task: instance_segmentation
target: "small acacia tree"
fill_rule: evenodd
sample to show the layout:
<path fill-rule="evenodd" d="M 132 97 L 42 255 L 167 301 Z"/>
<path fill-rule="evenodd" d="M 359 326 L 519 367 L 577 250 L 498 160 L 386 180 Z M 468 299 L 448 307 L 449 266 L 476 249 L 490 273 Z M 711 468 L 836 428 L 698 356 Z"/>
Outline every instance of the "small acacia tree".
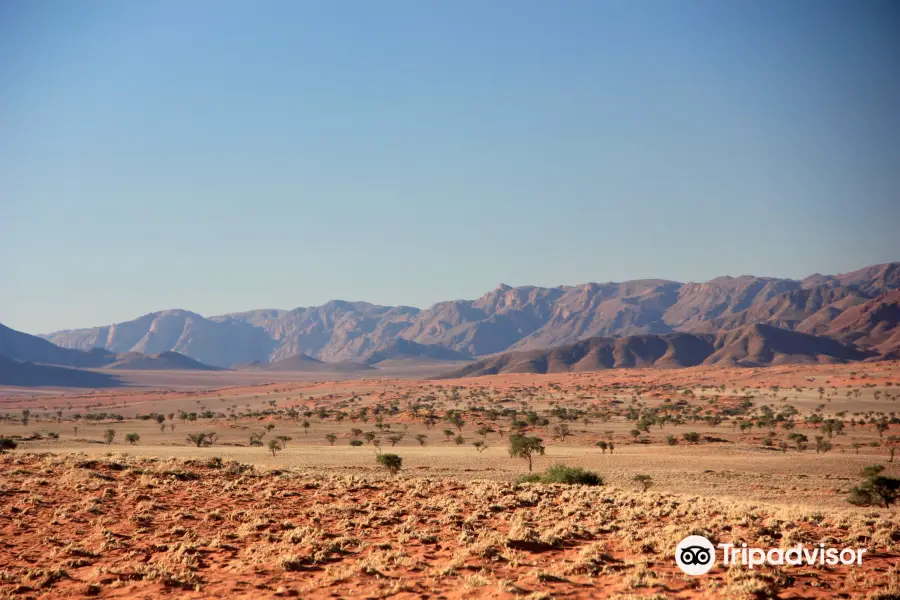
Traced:
<path fill-rule="evenodd" d="M 889 436 L 885 444 L 888 450 L 889 454 L 889 458 L 888 462 L 892 463 L 894 459 L 898 446 L 900 446 L 900 436 L 891 435 L 893 436 Z"/>
<path fill-rule="evenodd" d="M 114 441 L 116 434 L 115 430 L 110 428 L 110 429 L 105 430 L 104 435 L 104 439 L 105 443 L 109 445 Z"/>
<path fill-rule="evenodd" d="M 488 448 L 488 446 L 486 442 L 482 440 L 478 440 L 478 441 L 473 442 L 473 445 L 478 452 L 481 453 Z"/>
<path fill-rule="evenodd" d="M 427 435 L 423 434 L 418 434 L 415 438 L 418 443 L 423 447 L 426 446 L 427 442 Z"/>
<path fill-rule="evenodd" d="M 282 450 L 281 442 L 277 439 L 270 439 L 268 443 L 268 448 L 272 453 L 273 457 L 275 457 L 277 452 L 278 451 Z"/>
<path fill-rule="evenodd" d="M 512 458 L 522 458 L 528 461 L 529 472 L 533 471 L 533 458 L 535 454 L 543 455 L 545 451 L 542 438 L 536 437 L 531 437 L 519 434 L 513 434 L 509 436 L 509 453 Z"/>
<path fill-rule="evenodd" d="M 218 437 L 215 433 L 198 433 L 196 434 L 191 434 L 187 437 L 187 441 L 191 442 L 197 447 L 210 447 Z M 252 435 L 251 438 L 251 445 L 255 445 L 252 442 Z"/>
<path fill-rule="evenodd" d="M 642 491 L 646 492 L 652 484 L 652 479 L 650 475 L 644 474 L 635 474 L 632 478 L 642 489 Z"/>
<path fill-rule="evenodd" d="M 129 444 L 134 445 L 140 440 L 140 438 L 139 434 L 135 433 L 130 433 L 126 434 L 125 439 Z"/>
<path fill-rule="evenodd" d="M 402 466 L 402 458 L 398 455 L 390 453 L 376 455 L 376 461 L 390 472 L 391 475 L 396 475 L 400 470 Z"/>
<path fill-rule="evenodd" d="M 330 433 L 325 436 L 326 440 L 328 440 L 331 446 L 332 445 L 333 446 L 337 438 L 336 434 L 332 433 Z"/>

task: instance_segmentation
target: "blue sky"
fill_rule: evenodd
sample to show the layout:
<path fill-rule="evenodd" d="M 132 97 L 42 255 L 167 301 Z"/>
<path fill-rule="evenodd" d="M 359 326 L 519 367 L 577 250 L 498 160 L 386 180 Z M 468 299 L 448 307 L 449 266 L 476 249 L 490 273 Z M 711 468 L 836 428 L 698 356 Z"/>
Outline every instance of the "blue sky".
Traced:
<path fill-rule="evenodd" d="M 439 300 L 476 297 L 500 283 L 551 285 L 654 277 L 699 281 L 727 273 L 801 277 L 814 272 L 835 273 L 900 258 L 900 76 L 900 10 L 891 2 L 812 1 L 436 0 L 330 1 L 38 2 L 0 1 L 0 322 L 32 333 L 110 323 L 166 308 L 185 308 L 209 315 L 254 308 L 307 306 L 336 298 L 425 307 Z"/>

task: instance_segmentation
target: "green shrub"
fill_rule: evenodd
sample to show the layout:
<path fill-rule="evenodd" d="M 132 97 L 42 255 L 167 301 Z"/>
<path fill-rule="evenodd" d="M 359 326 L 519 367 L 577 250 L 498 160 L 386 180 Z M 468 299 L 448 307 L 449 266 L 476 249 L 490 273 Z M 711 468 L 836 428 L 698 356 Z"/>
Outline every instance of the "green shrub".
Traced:
<path fill-rule="evenodd" d="M 531 474 L 521 477 L 517 481 L 520 483 L 556 483 L 570 485 L 581 485 L 598 486 L 604 483 L 602 477 L 595 473 L 579 467 L 570 467 L 563 465 L 554 465 L 545 470 L 543 474 Z"/>
<path fill-rule="evenodd" d="M 355 439 L 351 439 L 349 443 L 351 446 L 356 447 L 363 446 L 364 444 L 362 440 Z"/>
<path fill-rule="evenodd" d="M 17 448 L 17 443 L 13 439 L 5 437 L 0 437 L 0 454 L 6 451 L 13 450 Z"/>
<path fill-rule="evenodd" d="M 860 506 L 880 506 L 887 508 L 900 497 L 900 478 L 880 475 L 884 468 L 882 465 L 872 465 L 864 469 L 862 474 L 865 478 L 858 486 L 851 488 L 848 502 Z"/>
<path fill-rule="evenodd" d="M 402 459 L 399 455 L 388 453 L 384 454 L 379 454 L 376 456 L 376 460 L 379 464 L 387 469 L 392 475 L 396 475 L 400 470 L 402 466 Z"/>

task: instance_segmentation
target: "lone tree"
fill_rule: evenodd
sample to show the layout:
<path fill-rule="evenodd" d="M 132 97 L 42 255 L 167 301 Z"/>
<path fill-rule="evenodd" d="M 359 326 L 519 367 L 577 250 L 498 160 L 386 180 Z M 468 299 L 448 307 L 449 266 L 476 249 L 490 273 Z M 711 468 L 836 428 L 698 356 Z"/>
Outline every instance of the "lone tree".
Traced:
<path fill-rule="evenodd" d="M 481 453 L 488 448 L 488 446 L 486 442 L 482 440 L 478 440 L 478 441 L 473 442 L 473 445 L 478 452 Z"/>
<path fill-rule="evenodd" d="M 333 446 L 337 438 L 336 434 L 332 433 L 328 433 L 325 437 L 329 442 L 329 444 Z"/>
<path fill-rule="evenodd" d="M 281 443 L 282 449 L 286 448 L 287 442 L 292 440 L 292 437 L 284 435 L 280 435 L 275 438 L 276 439 Z"/>
<path fill-rule="evenodd" d="M 446 418 L 446 421 L 456 427 L 458 431 L 462 430 L 466 423 L 462 417 L 461 413 L 457 411 L 453 411 L 448 414 Z"/>
<path fill-rule="evenodd" d="M 893 462 L 898 446 L 900 446 L 900 436 L 891 435 L 887 440 L 885 444 L 888 450 L 889 454 L 889 458 L 888 462 L 891 463 Z"/>
<path fill-rule="evenodd" d="M 268 443 L 268 447 L 272 454 L 275 458 L 277 451 L 283 450 L 280 441 L 277 439 L 270 439 Z"/>
<path fill-rule="evenodd" d="M 595 445 L 601 449 L 604 454 L 605 454 L 608 446 L 607 442 L 600 440 L 602 441 L 598 441 Z"/>
<path fill-rule="evenodd" d="M 139 434 L 135 433 L 128 433 L 130 434 L 126 434 L 125 439 L 129 444 L 134 445 L 140 440 L 140 438 Z"/>
<path fill-rule="evenodd" d="M 116 433 L 114 429 L 107 429 L 104 433 L 104 440 L 106 444 L 110 444 L 115 440 Z"/>
<path fill-rule="evenodd" d="M 788 439 L 794 442 L 798 451 L 803 451 L 807 447 L 808 439 L 806 435 L 799 433 L 792 433 L 788 435 Z"/>
<path fill-rule="evenodd" d="M 650 475 L 644 474 L 635 474 L 632 478 L 642 489 L 642 491 L 646 492 L 652 484 L 652 479 Z"/>
<path fill-rule="evenodd" d="M 858 486 L 851 488 L 850 495 L 848 502 L 860 506 L 880 506 L 887 508 L 900 497 L 900 478 L 880 475 L 884 469 L 883 465 L 872 465 L 864 469 L 862 474 L 865 478 Z"/>
<path fill-rule="evenodd" d="M 390 472 L 391 475 L 396 475 L 400 470 L 402 466 L 402 458 L 398 455 L 390 453 L 378 454 L 376 457 L 376 461 Z"/>
<path fill-rule="evenodd" d="M 0 454 L 1 454 L 7 451 L 13 450 L 17 448 L 17 443 L 13 439 L 4 437 L 0 437 Z"/>
<path fill-rule="evenodd" d="M 531 437 L 519 434 L 513 434 L 509 436 L 509 453 L 512 458 L 524 458 L 528 461 L 529 472 L 533 471 L 533 456 L 536 454 L 543 455 L 545 451 L 542 438 L 536 437 Z"/>
<path fill-rule="evenodd" d="M 415 438 L 418 443 L 423 447 L 426 446 L 427 442 L 427 435 L 423 434 L 418 434 Z"/>
<path fill-rule="evenodd" d="M 213 433 L 198 433 L 196 434 L 191 434 L 187 437 L 187 441 L 191 442 L 197 447 L 207 447 L 211 446 L 217 438 L 217 434 Z M 251 435 L 251 446 L 253 441 Z"/>

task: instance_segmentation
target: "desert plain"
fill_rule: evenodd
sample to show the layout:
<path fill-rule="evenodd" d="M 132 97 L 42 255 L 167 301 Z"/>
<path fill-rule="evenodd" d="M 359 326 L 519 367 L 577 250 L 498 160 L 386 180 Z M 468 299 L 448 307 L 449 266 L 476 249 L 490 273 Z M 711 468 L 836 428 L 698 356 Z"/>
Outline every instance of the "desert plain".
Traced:
<path fill-rule="evenodd" d="M 756 368 L 627 369 L 551 375 L 509 374 L 461 379 L 383 378 L 331 380 L 280 376 L 278 381 L 212 372 L 187 381 L 183 374 L 145 373 L 130 388 L 91 390 L 5 388 L 0 396 L 0 435 L 16 443 L 0 460 L 0 596 L 21 598 L 117 597 L 484 598 L 900 598 L 900 520 L 896 506 L 856 506 L 847 500 L 866 466 L 881 465 L 884 476 L 899 476 L 897 403 L 900 398 L 900 361 L 834 365 L 797 365 Z M 675 545 L 692 533 L 714 541 L 783 549 L 798 543 L 867 549 L 862 565 L 756 567 L 716 565 L 706 576 L 683 575 L 674 562 Z M 536 475 L 555 465 L 585 469 L 603 478 L 600 485 L 529 482 L 529 462 Z M 510 456 L 510 434 L 542 440 L 531 456 Z M 394 453 L 403 460 L 398 470 L 389 471 L 377 457 Z"/>

